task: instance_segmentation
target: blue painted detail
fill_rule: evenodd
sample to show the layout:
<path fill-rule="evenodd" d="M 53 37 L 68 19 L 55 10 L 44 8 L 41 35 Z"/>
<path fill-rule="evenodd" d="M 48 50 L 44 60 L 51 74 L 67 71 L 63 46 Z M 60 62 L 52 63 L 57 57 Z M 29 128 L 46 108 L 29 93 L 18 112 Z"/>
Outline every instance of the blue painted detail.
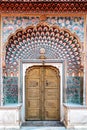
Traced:
<path fill-rule="evenodd" d="M 59 27 L 69 29 L 72 33 L 76 33 L 76 35 L 80 38 L 81 42 L 84 42 L 84 18 L 82 17 L 48 17 L 47 20 L 48 23 L 54 25 L 58 25 Z"/>
<path fill-rule="evenodd" d="M 6 16 L 8 17 L 4 17 L 2 18 L 3 26 L 3 30 L 2 28 L 3 32 L 3 42 L 6 42 L 7 39 L 10 34 L 15 32 L 17 29 L 21 28 L 25 28 L 30 25 L 35 25 L 39 23 L 39 17 L 30 17 L 26 16 L 22 17 L 16 17 L 12 16 L 14 17 L 10 17 Z"/>
<path fill-rule="evenodd" d="M 67 103 L 73 103 L 78 104 L 82 104 L 83 98 L 83 90 L 82 92 L 83 88 L 83 77 L 67 77 L 67 88 L 66 92 L 67 96 Z"/>
<path fill-rule="evenodd" d="M 18 103 L 18 77 L 4 77 L 3 80 L 3 87 L 4 101 L 4 105 L 9 104 Z"/>

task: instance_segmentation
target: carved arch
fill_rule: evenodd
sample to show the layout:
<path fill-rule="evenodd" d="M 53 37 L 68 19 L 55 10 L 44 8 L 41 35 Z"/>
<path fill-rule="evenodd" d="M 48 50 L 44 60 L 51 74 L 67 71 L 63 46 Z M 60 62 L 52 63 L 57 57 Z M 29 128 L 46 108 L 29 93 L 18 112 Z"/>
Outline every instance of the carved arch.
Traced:
<path fill-rule="evenodd" d="M 77 73 L 80 71 L 81 67 L 81 45 L 78 37 L 74 34 L 73 34 L 68 30 L 64 28 L 61 29 L 60 27 L 56 26 L 50 26 L 46 23 L 41 23 L 36 26 L 28 26 L 27 28 L 23 29 L 22 28 L 18 29 L 15 33 L 10 36 L 9 37 L 8 41 L 6 44 L 6 53 L 5 57 L 6 65 L 7 72 L 11 71 L 11 72 L 13 71 L 14 73 L 18 71 L 18 61 L 21 59 L 35 59 L 39 58 L 40 54 L 39 52 L 40 48 L 44 48 L 46 52 L 45 55 L 48 59 L 60 59 L 67 60 L 68 69 L 68 73 L 73 73 L 73 72 Z"/>

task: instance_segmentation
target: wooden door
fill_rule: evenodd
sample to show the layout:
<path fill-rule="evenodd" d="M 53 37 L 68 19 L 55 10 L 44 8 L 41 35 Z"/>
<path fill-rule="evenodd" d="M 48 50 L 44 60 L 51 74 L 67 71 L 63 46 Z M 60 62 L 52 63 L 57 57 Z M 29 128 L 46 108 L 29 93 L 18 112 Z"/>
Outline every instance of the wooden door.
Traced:
<path fill-rule="evenodd" d="M 45 113 L 45 120 L 59 120 L 60 118 L 60 91 L 59 87 L 60 89 L 59 84 L 59 74 L 57 69 L 52 67 L 45 67 L 45 78 L 44 76 L 45 80 L 45 84 L 44 86 L 45 90 L 44 95 L 45 102 L 44 105 L 45 103 L 44 109 L 45 109 L 44 113 L 45 111 L 44 115 Z"/>
<path fill-rule="evenodd" d="M 27 69 L 26 74 L 26 84 L 25 95 L 26 106 L 25 104 L 26 110 L 26 120 L 59 120 L 60 118 L 60 85 L 59 87 L 60 81 L 59 72 L 57 68 L 50 66 L 34 66 L 32 67 Z"/>

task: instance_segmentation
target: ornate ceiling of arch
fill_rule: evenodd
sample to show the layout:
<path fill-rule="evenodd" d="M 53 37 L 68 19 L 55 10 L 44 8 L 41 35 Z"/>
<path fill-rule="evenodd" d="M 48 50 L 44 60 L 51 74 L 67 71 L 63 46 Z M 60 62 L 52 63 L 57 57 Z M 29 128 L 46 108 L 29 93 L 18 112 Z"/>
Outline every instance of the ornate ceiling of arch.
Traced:
<path fill-rule="evenodd" d="M 81 66 L 81 53 L 80 55 L 81 48 L 79 43 L 77 39 L 73 34 L 66 30 L 58 28 L 57 26 L 49 26 L 45 24 L 44 26 L 43 24 L 35 27 L 34 26 L 30 26 L 24 30 L 23 29 L 18 31 L 13 35 L 10 37 L 8 43 L 6 47 L 6 54 L 5 58 L 6 64 L 6 68 L 7 72 L 17 72 L 18 67 L 18 63 L 19 59 L 35 59 L 40 57 L 40 49 L 43 48 L 45 49 L 45 57 L 49 59 L 62 59 L 66 60 L 67 59 L 68 68 L 68 72 L 70 73 L 77 72 L 80 70 Z"/>

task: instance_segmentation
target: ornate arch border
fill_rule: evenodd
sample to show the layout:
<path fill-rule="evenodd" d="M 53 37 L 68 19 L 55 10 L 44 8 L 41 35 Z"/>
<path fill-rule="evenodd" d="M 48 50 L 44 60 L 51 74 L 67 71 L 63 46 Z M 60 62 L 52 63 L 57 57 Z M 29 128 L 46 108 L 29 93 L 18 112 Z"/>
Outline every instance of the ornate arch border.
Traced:
<path fill-rule="evenodd" d="M 11 34 L 8 38 L 8 43 L 7 41 L 4 47 L 5 48 L 7 47 L 9 49 L 10 40 L 13 40 L 13 44 L 15 45 L 14 41 L 15 35 L 17 38 L 18 43 L 19 41 L 18 42 L 18 37 L 17 35 L 21 32 L 22 37 L 24 35 L 26 34 L 24 33 L 29 34 L 28 30 L 31 29 L 32 29 L 32 33 L 34 29 L 37 29 L 43 26 L 44 26 L 45 29 L 45 26 L 49 28 L 47 29 L 54 29 L 58 31 L 60 32 L 59 33 L 63 33 L 60 35 L 64 36 L 63 40 L 61 36 L 61 40 L 59 36 L 57 36 L 58 38 L 54 40 L 51 38 L 53 38 L 53 35 L 50 39 L 51 43 L 52 44 L 54 44 L 50 47 L 54 46 L 52 47 L 54 48 L 56 47 L 57 49 L 55 53 L 57 52 L 56 56 L 57 55 L 58 57 L 59 53 L 58 48 L 59 45 L 62 46 L 61 49 L 63 46 L 63 50 L 65 48 L 64 54 L 67 48 L 67 53 L 68 51 L 70 58 L 71 56 L 70 60 L 73 58 L 71 57 L 78 58 L 73 60 L 75 61 L 69 61 L 70 63 L 68 64 L 72 64 L 72 62 L 75 68 L 75 66 L 73 62 L 77 61 L 76 62 L 76 63 L 80 68 L 81 62 L 81 58 L 80 60 L 81 54 L 81 46 L 80 41 L 78 37 L 75 33 L 73 33 L 67 29 L 65 28 L 60 28 L 59 26 L 55 25 L 49 25 L 49 24 L 45 22 L 41 22 L 35 26 L 33 25 L 31 25 L 25 28 L 26 29 L 21 28 L 17 30 L 16 31 L 15 33 Z M 74 38 L 71 38 L 71 43 L 69 38 L 69 43 L 67 39 L 64 43 L 65 38 L 66 39 L 70 37 L 68 36 L 65 37 L 65 33 L 66 33 L 72 37 Z M 72 54 L 70 54 L 69 49 L 72 49 Z M 36 38 L 37 37 L 35 32 L 35 37 L 33 38 Z M 65 53 L 65 57 L 69 58 L 68 57 L 68 55 L 67 57 Z M 52 43 L 51 39 L 52 40 L 53 40 L 53 43 Z M 73 45 L 72 42 L 75 42 Z M 11 53 L 12 56 L 12 51 L 10 51 Z M 32 46 L 33 44 L 31 42 L 31 44 Z M 32 51 L 33 51 L 32 47 L 31 50 Z M 71 70 L 72 72 L 72 68 L 70 68 Z M 56 35 L 58 33 L 58 32 L 57 31 Z M 42 43 L 41 39 L 40 42 Z M 35 42 L 34 47 L 36 44 Z M 22 38 L 21 38 L 22 40 L 24 39 Z M 32 42 L 32 39 L 30 41 Z M 59 41 L 56 40 L 59 39 Z M 48 45 L 47 42 L 46 45 Z M 79 60 L 76 59 L 80 58 L 79 59 Z M 79 70 L 78 70 L 76 71 L 81 71 Z M 26 40 L 27 42 L 27 37 Z M 65 47 L 67 46 L 68 48 Z M 77 51 L 75 50 L 76 49 L 77 49 Z M 6 56 L 6 51 L 5 54 Z M 41 37 L 41 34 L 40 35 Z M 55 39 L 55 36 L 54 37 Z M 23 44 L 23 41 L 22 42 Z M 74 48 L 75 47 L 75 49 Z"/>
<path fill-rule="evenodd" d="M 8 36 L 7 41 L 4 45 L 3 47 L 5 47 L 6 49 L 6 47 L 9 43 L 11 37 L 16 35 L 18 32 L 23 31 L 21 32 L 26 32 L 27 29 L 31 29 L 31 28 L 35 29 L 42 25 L 44 26 L 48 26 L 50 28 L 56 28 L 61 31 L 66 31 L 67 32 L 74 37 L 76 37 L 77 40 L 81 48 L 80 38 L 79 40 L 79 38 L 74 31 L 74 33 L 73 33 L 68 29 L 64 27 L 62 28 L 57 25 L 50 25 L 46 22 L 41 22 L 43 21 L 40 22 L 36 25 L 31 25 L 26 27 L 25 29 L 21 27 L 21 28 L 18 29 L 13 33 Z"/>

